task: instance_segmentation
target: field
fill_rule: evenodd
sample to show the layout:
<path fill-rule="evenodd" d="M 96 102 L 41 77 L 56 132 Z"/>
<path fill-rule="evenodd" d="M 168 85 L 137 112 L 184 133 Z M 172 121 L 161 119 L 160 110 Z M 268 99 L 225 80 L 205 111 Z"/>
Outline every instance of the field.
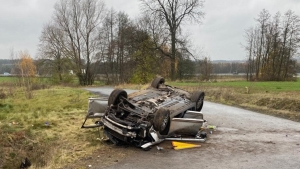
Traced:
<path fill-rule="evenodd" d="M 300 78 L 298 78 L 297 82 L 290 81 L 288 82 L 279 82 L 275 81 L 267 82 L 251 82 L 243 80 L 234 81 L 230 81 L 210 82 L 183 82 L 166 82 L 169 84 L 173 86 L 194 87 L 200 86 L 207 87 L 227 87 L 239 89 L 243 89 L 245 92 L 247 88 L 252 90 L 256 92 L 283 92 L 296 91 L 300 91 Z"/>
<path fill-rule="evenodd" d="M 22 88 L 6 86 L 1 86 L 0 90 L 0 94 L 6 93 L 6 98 L 0 99 L 0 145 L 1 149 L 0 154 L 0 168 L 17 168 L 25 157 L 29 158 L 36 168 L 60 168 L 87 154 L 91 154 L 97 148 L 102 147 L 97 138 L 99 134 L 97 130 L 81 130 L 80 128 L 85 116 L 87 108 L 87 97 L 93 96 L 88 92 L 79 88 L 61 87 L 54 87 L 33 91 L 34 95 L 32 99 L 26 99 Z"/>
<path fill-rule="evenodd" d="M 16 80 L 18 78 L 6 76 L 0 76 L 0 83 L 7 82 L 12 82 Z"/>
<path fill-rule="evenodd" d="M 87 110 L 87 98 L 94 95 L 78 87 L 69 87 L 42 85 L 38 90 L 33 90 L 33 99 L 26 99 L 25 94 L 23 89 L 14 85 L 16 78 L 4 77 L 0 77 L 0 138 L 1 136 L 0 145 L 1 149 L 0 154 L 0 168 L 17 168 L 22 160 L 27 156 L 31 161 L 35 168 L 63 168 L 71 165 L 78 160 L 90 157 L 93 152 L 101 150 L 104 154 L 109 152 L 115 154 L 106 159 L 102 165 L 107 165 L 117 158 L 125 155 L 115 149 L 111 150 L 108 145 L 98 140 L 102 135 L 95 129 L 80 129 Z M 272 115 L 290 119 L 296 121 L 300 121 L 300 79 L 296 82 L 249 82 L 240 80 L 223 80 L 211 82 L 170 82 L 166 81 L 167 84 L 185 89 L 191 92 L 195 90 L 201 90 L 205 91 L 207 100 L 245 108 Z M 118 87 L 138 89 L 145 88 L 149 85 L 126 85 L 126 84 Z"/>

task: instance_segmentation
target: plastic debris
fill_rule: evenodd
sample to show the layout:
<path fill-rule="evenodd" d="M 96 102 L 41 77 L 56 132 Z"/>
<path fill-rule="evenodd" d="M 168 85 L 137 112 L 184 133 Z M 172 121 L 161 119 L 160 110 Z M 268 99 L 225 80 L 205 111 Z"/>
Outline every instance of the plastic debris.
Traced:
<path fill-rule="evenodd" d="M 163 150 L 165 148 L 157 146 L 156 145 L 157 150 Z"/>
<path fill-rule="evenodd" d="M 201 147 L 201 145 L 196 144 L 186 143 L 180 142 L 172 141 L 172 145 L 175 150 L 178 150 L 192 148 Z"/>

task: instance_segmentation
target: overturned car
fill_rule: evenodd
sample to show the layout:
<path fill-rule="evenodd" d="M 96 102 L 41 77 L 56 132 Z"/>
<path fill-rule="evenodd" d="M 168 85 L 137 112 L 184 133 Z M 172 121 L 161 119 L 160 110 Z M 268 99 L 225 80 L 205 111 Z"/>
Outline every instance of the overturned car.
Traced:
<path fill-rule="evenodd" d="M 84 122 L 81 128 L 104 127 L 104 131 L 108 138 L 115 144 L 129 143 L 148 151 L 152 145 L 159 143 L 164 140 L 177 140 L 198 141 L 203 142 L 206 138 L 206 133 L 204 133 L 199 130 L 205 122 L 201 110 L 203 106 L 205 93 L 201 91 L 196 91 L 192 93 L 167 85 L 162 77 L 156 77 L 152 82 L 150 87 L 147 89 L 127 94 L 126 90 L 118 89 L 113 90 L 108 99 L 98 98 L 89 98 L 89 108 Z M 94 125 L 86 125 L 86 121 L 91 118 L 98 118 Z"/>

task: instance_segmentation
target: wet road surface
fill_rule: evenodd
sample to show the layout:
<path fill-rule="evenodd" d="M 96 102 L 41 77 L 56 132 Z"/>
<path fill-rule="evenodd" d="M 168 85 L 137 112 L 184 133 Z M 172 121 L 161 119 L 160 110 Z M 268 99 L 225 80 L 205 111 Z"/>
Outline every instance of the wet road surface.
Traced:
<path fill-rule="evenodd" d="M 267 115 L 261 114 L 251 111 L 210 102 L 205 101 L 202 111 L 208 124 L 216 126 L 216 130 L 209 134 L 206 142 L 201 144 L 200 148 L 187 149 L 183 150 L 175 150 L 171 149 L 171 141 L 165 141 L 159 145 L 164 150 L 157 150 L 155 146 L 149 151 L 144 151 L 137 149 L 134 153 L 127 157 L 106 168 L 111 169 L 117 168 L 120 169 L 146 169 L 150 168 L 157 169 L 165 169 L 169 168 L 176 169 L 183 169 L 187 168 L 192 169 L 204 168 L 215 169 L 222 169 L 226 168 L 233 169 L 263 169 L 267 168 L 274 169 L 278 168 L 283 169 L 300 169 L 300 123 Z M 113 88 L 93 88 L 88 90 L 93 91 L 97 91 L 104 94 L 109 95 Z M 100 163 L 99 167 L 94 165 L 93 168 L 102 168 Z M 128 93 L 135 91 L 129 90 Z"/>

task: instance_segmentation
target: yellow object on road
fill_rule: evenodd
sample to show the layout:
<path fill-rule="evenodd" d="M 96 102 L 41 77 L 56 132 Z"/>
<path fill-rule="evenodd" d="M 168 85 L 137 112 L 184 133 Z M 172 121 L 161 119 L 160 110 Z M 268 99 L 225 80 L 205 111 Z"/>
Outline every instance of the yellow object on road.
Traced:
<path fill-rule="evenodd" d="M 191 148 L 201 147 L 201 145 L 196 144 L 186 143 L 174 141 L 172 141 L 172 145 L 175 150 L 177 150 Z"/>

